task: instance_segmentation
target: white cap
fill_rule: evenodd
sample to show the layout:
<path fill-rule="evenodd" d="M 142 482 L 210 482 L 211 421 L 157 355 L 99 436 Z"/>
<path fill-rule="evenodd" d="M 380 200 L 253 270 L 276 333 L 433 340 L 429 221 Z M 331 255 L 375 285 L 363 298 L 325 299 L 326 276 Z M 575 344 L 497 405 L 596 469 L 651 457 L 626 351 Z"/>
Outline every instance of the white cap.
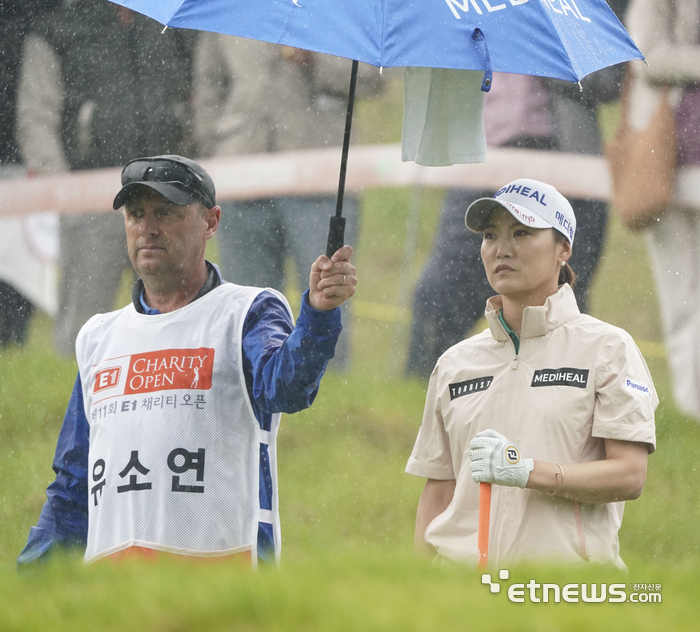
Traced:
<path fill-rule="evenodd" d="M 467 210 L 465 217 L 466 227 L 475 232 L 482 232 L 492 212 L 497 208 L 504 208 L 517 220 L 524 225 L 539 229 L 552 228 L 564 235 L 573 246 L 576 224 L 576 219 L 570 203 L 553 186 L 534 180 L 522 178 L 514 181 L 503 187 L 491 198 L 481 198 L 472 203 Z"/>

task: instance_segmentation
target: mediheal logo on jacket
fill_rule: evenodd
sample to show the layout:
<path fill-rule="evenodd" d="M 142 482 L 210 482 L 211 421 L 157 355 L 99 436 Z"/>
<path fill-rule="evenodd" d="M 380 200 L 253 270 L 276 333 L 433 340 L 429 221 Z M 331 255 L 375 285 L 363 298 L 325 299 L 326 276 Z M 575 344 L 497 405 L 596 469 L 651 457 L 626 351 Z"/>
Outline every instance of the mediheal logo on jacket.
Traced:
<path fill-rule="evenodd" d="M 567 367 L 555 369 L 548 368 L 534 371 L 531 387 L 556 386 L 568 386 L 580 388 L 586 388 L 588 381 L 589 370 Z"/>
<path fill-rule="evenodd" d="M 108 359 L 101 363 L 104 368 L 96 367 L 93 385 L 93 402 L 96 403 L 108 398 L 126 395 L 178 389 L 183 390 L 211 390 L 215 350 L 210 348 L 170 349 L 155 351 Z"/>

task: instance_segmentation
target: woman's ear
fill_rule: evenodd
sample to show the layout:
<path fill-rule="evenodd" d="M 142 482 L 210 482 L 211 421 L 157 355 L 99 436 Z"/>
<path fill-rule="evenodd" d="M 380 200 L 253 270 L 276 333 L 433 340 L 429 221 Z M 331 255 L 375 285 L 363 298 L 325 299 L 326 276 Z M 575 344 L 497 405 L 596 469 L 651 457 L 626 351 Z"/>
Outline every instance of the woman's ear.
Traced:
<path fill-rule="evenodd" d="M 563 263 L 568 261 L 572 254 L 572 246 L 568 239 L 565 238 L 559 242 L 561 247 L 560 259 Z"/>

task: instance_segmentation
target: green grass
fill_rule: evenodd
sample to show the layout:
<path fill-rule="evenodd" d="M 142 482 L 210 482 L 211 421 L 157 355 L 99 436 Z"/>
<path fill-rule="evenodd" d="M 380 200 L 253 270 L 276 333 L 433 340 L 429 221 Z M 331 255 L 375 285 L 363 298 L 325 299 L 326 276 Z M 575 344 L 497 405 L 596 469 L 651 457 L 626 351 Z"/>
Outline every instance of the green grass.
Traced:
<path fill-rule="evenodd" d="M 631 631 L 659 629 L 693 630 L 697 613 L 688 587 L 698 576 L 686 566 L 675 570 L 656 569 L 646 581 L 661 584 L 661 604 L 510 603 L 504 593 L 490 594 L 474 570 L 459 568 L 432 569 L 426 564 L 401 554 L 377 556 L 330 554 L 320 560 L 295 557 L 285 563 L 279 571 L 263 571 L 256 574 L 238 568 L 186 566 L 171 562 L 153 566 L 133 565 L 126 567 L 103 566 L 84 569 L 71 562 L 53 566 L 40 574 L 34 573 L 12 583 L 0 580 L 3 594 L 14 607 L 3 612 L 3 631 L 42 632 L 50 621 L 53 629 L 69 629 L 74 632 L 100 630 L 150 630 L 166 632 L 247 630 L 417 631 L 481 629 L 511 631 L 577 631 L 607 629 Z M 513 571 L 510 583 L 525 583 L 534 578 L 540 583 L 629 583 L 623 574 L 607 569 L 565 570 L 530 567 Z"/>
<path fill-rule="evenodd" d="M 429 248 L 442 191 L 425 191 L 413 259 L 403 264 L 406 218 L 401 214 L 411 199 L 411 191 L 379 190 L 365 193 L 366 208 L 357 262 L 362 284 L 357 298 L 370 306 L 365 316 L 356 318 L 353 334 L 354 368 L 347 374 L 328 373 L 312 409 L 284 418 L 279 440 L 279 468 L 284 557 L 280 570 L 252 573 L 236 568 L 172 564 L 82 567 L 78 559 L 58 560 L 44 571 L 17 576 L 13 564 L 42 506 L 45 486 L 52 480 L 50 459 L 77 367 L 73 361 L 60 361 L 52 351 L 49 319 L 35 316 L 27 348 L 3 350 L 0 360 L 0 630 L 147 630 L 164 631 L 217 630 L 419 630 L 475 628 L 489 630 L 583 630 L 613 627 L 622 630 L 695 628 L 699 556 L 696 453 L 700 447 L 700 425 L 677 412 L 673 405 L 665 360 L 653 355 L 646 357 L 662 398 L 658 413 L 658 451 L 650 459 L 646 489 L 640 500 L 628 503 L 620 536 L 622 555 L 631 570 L 627 578 L 610 569 L 511 569 L 515 577 L 571 583 L 662 583 L 663 604 L 511 604 L 503 594 L 491 595 L 473 568 L 432 568 L 411 555 L 414 514 L 423 481 L 402 473 L 421 418 L 426 382 L 399 378 L 407 325 L 379 317 L 375 305 L 406 305 L 399 287 L 405 275 L 408 296 Z M 641 237 L 627 233 L 612 220 L 608 245 L 592 291 L 592 312 L 627 329 L 640 339 L 659 341 L 656 307 Z M 128 300 L 126 284 L 119 302 Z"/>
<path fill-rule="evenodd" d="M 511 604 L 504 594 L 490 595 L 474 568 L 434 568 L 411 555 L 415 507 L 424 482 L 403 472 L 421 419 L 426 382 L 401 378 L 408 330 L 406 308 L 432 241 L 443 191 L 382 189 L 363 192 L 364 208 L 356 263 L 360 280 L 352 331 L 353 365 L 349 374 L 328 373 L 312 409 L 283 419 L 278 445 L 283 547 L 281 568 L 252 572 L 223 565 L 203 566 L 168 561 L 144 566 L 100 564 L 85 569 L 77 558 L 58 559 L 41 571 L 17 575 L 13 564 L 43 504 L 44 490 L 53 477 L 50 465 L 57 435 L 76 372 L 75 362 L 59 360 L 51 348 L 51 321 L 40 314 L 33 319 L 28 347 L 0 351 L 0 630 L 28 632 L 35 630 L 184 632 L 194 630 L 535 630 L 696 630 L 700 553 L 697 532 L 700 516 L 696 455 L 700 450 L 700 425 L 674 409 L 661 341 L 656 304 L 643 240 L 611 220 L 606 250 L 590 295 L 593 314 L 628 330 L 643 346 L 662 401 L 657 413 L 658 451 L 650 457 L 647 484 L 642 498 L 627 504 L 620 537 L 622 555 L 630 569 L 629 576 L 598 566 L 581 569 L 513 568 L 513 580 L 602 583 L 662 583 L 662 604 Z M 385 126 L 379 111 L 370 116 L 376 137 Z M 118 302 L 128 302 L 127 281 Z"/>

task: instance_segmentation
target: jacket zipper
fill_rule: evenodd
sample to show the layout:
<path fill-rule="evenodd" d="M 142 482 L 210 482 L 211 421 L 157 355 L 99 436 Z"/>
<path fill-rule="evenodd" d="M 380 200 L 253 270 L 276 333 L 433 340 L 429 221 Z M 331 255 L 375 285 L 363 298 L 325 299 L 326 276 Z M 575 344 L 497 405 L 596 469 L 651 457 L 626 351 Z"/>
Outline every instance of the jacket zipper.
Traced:
<path fill-rule="evenodd" d="M 496 525 L 500 524 L 499 516 L 502 511 L 502 507 L 504 500 L 504 496 L 499 493 L 499 501 L 497 505 L 493 522 L 492 520 L 492 525 Z M 519 358 L 522 352 L 523 341 L 521 339 L 519 350 L 515 354 L 511 363 L 512 372 L 518 369 L 519 363 Z M 507 414 L 506 419 L 510 420 L 512 416 L 512 389 L 508 388 L 509 392 Z M 513 346 L 513 350 L 515 351 L 515 344 L 509 336 L 510 341 Z"/>

